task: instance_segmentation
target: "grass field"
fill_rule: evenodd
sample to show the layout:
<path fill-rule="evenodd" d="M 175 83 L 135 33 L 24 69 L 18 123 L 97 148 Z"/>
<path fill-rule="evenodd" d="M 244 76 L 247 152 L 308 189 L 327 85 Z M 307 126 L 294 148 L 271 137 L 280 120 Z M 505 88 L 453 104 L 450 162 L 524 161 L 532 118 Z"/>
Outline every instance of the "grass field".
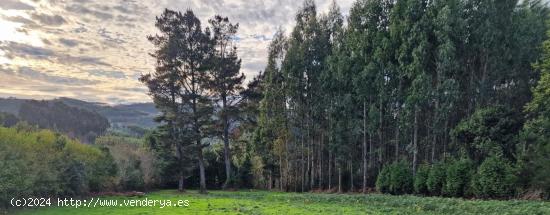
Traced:
<path fill-rule="evenodd" d="M 189 207 L 133 207 L 125 206 L 88 208 L 52 207 L 11 211 L 10 214 L 26 215 L 31 214 L 59 215 L 66 214 L 74 215 L 79 214 L 87 215 L 98 214 L 123 214 L 127 215 L 134 214 L 146 215 L 151 214 L 286 214 L 417 214 L 541 214 L 550 214 L 550 202 L 536 201 L 497 201 L 467 200 L 448 198 L 442 198 L 407 196 L 395 196 L 375 194 L 364 195 L 358 194 L 323 194 L 307 193 L 303 194 L 260 191 L 240 191 L 236 192 L 210 191 L 208 195 L 201 195 L 192 190 L 184 194 L 180 194 L 175 191 L 166 190 L 151 193 L 141 197 L 105 197 L 100 199 L 109 200 L 116 200 L 120 204 L 131 199 L 138 200 L 150 199 L 161 200 L 171 200 L 174 204 L 180 200 L 189 200 Z"/>

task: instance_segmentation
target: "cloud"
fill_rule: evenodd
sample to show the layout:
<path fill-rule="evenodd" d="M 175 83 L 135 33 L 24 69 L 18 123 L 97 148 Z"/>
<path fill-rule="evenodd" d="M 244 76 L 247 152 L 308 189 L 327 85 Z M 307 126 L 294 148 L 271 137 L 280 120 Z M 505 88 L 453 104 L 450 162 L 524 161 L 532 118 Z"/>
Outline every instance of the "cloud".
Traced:
<path fill-rule="evenodd" d="M 87 71 L 89 75 L 99 77 L 104 77 L 116 79 L 126 79 L 127 77 L 123 72 L 119 71 L 109 71 L 101 70 L 95 69 L 97 70 L 93 70 Z"/>
<path fill-rule="evenodd" d="M 66 10 L 72 12 L 79 14 L 88 14 L 93 16 L 101 20 L 105 20 L 112 19 L 113 15 L 109 13 L 93 9 L 89 9 L 86 5 L 80 3 L 78 4 L 73 4 L 66 7 Z M 103 8 L 102 6 L 103 11 L 107 11 L 111 10 L 109 8 L 104 6 Z"/>
<path fill-rule="evenodd" d="M 208 19 L 217 14 L 228 17 L 231 22 L 240 24 L 237 43 L 239 56 L 242 60 L 241 71 L 247 75 L 247 80 L 251 80 L 260 71 L 264 69 L 267 59 L 267 48 L 274 32 L 280 27 L 289 34 L 293 26 L 296 12 L 302 5 L 304 0 L 281 0 L 275 1 L 245 0 L 70 0 L 0 0 L 0 19 L 16 23 L 17 30 L 29 35 L 30 40 L 12 40 L 17 42 L 0 41 L 0 62 L 9 62 L 5 67 L 0 67 L 0 73 L 7 74 L 7 70 L 19 75 L 6 76 L 8 81 L 0 79 L 1 84 L 16 80 L 21 81 L 17 86 L 1 87 L 0 94 L 18 91 L 23 95 L 51 96 L 64 96 L 84 98 L 93 101 L 113 103 L 122 102 L 137 102 L 150 101 L 142 84 L 137 81 L 138 74 L 129 71 L 153 71 L 156 61 L 149 55 L 154 49 L 153 45 L 147 40 L 145 36 L 157 33 L 155 26 L 155 17 L 160 15 L 165 8 L 183 11 L 190 9 L 200 18 L 203 28 L 208 27 Z M 58 84 L 59 92 L 47 93 L 58 83 L 64 83 L 71 79 L 62 75 L 69 72 L 81 79 L 101 80 L 100 86 L 84 87 L 66 84 Z M 29 71 L 19 74 L 17 67 L 27 67 L 35 72 L 44 74 L 44 76 L 36 75 L 42 82 L 32 81 L 28 76 L 35 73 Z M 318 13 L 326 12 L 332 0 L 315 0 L 318 7 Z M 355 0 L 337 0 L 345 15 Z M 2 10 L 18 10 L 3 14 Z M 38 65 L 47 65 L 47 70 Z"/>
<path fill-rule="evenodd" d="M 98 30 L 98 35 L 102 37 L 105 41 L 110 42 L 116 44 L 121 44 L 126 42 L 122 37 L 122 35 L 120 34 L 114 34 L 106 29 L 107 28 L 102 28 Z"/>
<path fill-rule="evenodd" d="M 5 20 L 9 21 L 24 24 L 26 28 L 27 27 L 33 28 L 39 26 L 36 22 L 30 19 L 24 18 L 26 17 L 18 16 L 3 16 L 1 17 L 4 21 Z"/>
<path fill-rule="evenodd" d="M 61 38 L 60 37 L 59 42 L 65 46 L 72 47 L 74 47 L 78 45 L 80 43 L 76 40 L 69 39 Z"/>
<path fill-rule="evenodd" d="M 20 67 L 18 73 L 19 76 L 25 78 L 34 80 L 38 80 L 50 83 L 66 85 L 88 85 L 100 83 L 98 81 L 69 77 L 60 76 L 46 73 L 47 72 L 41 72 L 33 69 L 29 67 Z"/>
<path fill-rule="evenodd" d="M 2 49 L 7 57 L 12 59 L 16 57 L 25 58 L 29 58 L 43 60 L 47 60 L 58 63 L 71 65 L 72 64 L 88 65 L 105 66 L 111 66 L 111 65 L 102 61 L 100 57 L 84 56 L 74 56 L 54 51 L 50 49 L 32 46 L 30 45 L 14 42 L 0 42 L 0 49 Z"/>
<path fill-rule="evenodd" d="M 84 33 L 88 31 L 88 29 L 87 29 L 83 26 L 79 26 L 81 27 L 75 28 L 71 31 L 74 33 Z"/>
<path fill-rule="evenodd" d="M 25 3 L 15 0 L 1 0 L 0 3 L 0 8 L 7 10 L 33 10 L 34 8 L 34 7 Z"/>
<path fill-rule="evenodd" d="M 30 45 L 14 42 L 9 41 L 7 42 L 1 42 L 0 40 L 0 47 L 5 53 L 8 58 L 23 57 L 23 58 L 28 57 L 34 58 L 37 59 L 46 59 L 50 57 L 54 56 L 54 52 L 52 50 L 39 47 L 35 47 Z"/>
<path fill-rule="evenodd" d="M 54 26 L 58 26 L 66 23 L 66 21 L 62 16 L 58 15 L 49 15 L 45 14 L 33 13 L 31 16 L 32 19 L 37 20 L 42 24 L 45 25 Z"/>

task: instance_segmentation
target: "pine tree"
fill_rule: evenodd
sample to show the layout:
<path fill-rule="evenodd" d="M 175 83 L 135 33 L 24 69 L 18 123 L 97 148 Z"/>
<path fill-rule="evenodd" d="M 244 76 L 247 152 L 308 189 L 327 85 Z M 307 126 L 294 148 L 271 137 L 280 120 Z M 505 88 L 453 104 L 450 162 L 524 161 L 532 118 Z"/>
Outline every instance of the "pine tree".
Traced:
<path fill-rule="evenodd" d="M 220 105 L 219 116 L 222 132 L 221 136 L 224 143 L 224 156 L 226 175 L 226 180 L 223 187 L 225 189 L 230 187 L 231 178 L 233 177 L 231 170 L 231 156 L 229 142 L 230 144 L 230 129 L 238 114 L 239 108 L 238 104 L 241 100 L 238 93 L 243 90 L 242 84 L 245 77 L 243 73 L 240 73 L 241 61 L 237 55 L 237 48 L 233 44 L 238 28 L 238 24 L 232 24 L 227 17 L 216 16 L 209 21 L 211 26 L 214 44 L 214 54 L 211 67 L 212 81 L 209 87 L 214 93 L 215 100 Z"/>
<path fill-rule="evenodd" d="M 162 16 L 157 19 L 157 28 L 161 31 L 160 35 L 150 36 L 149 40 L 158 48 L 153 55 L 157 60 L 157 67 L 154 73 L 142 76 L 140 80 L 146 84 L 156 105 L 163 113 L 161 120 L 168 124 L 172 141 L 176 144 L 177 155 L 181 165 L 184 151 L 194 151 L 199 164 L 200 186 L 200 193 L 206 193 L 206 180 L 203 153 L 204 145 L 201 140 L 210 135 L 212 107 L 208 94 L 209 76 L 207 72 L 209 57 L 212 47 L 208 31 L 202 32 L 200 21 L 189 9 L 184 14 L 166 9 Z M 179 189 L 183 192 L 183 171 L 179 172 Z M 193 147 L 187 145 L 194 143 Z"/>

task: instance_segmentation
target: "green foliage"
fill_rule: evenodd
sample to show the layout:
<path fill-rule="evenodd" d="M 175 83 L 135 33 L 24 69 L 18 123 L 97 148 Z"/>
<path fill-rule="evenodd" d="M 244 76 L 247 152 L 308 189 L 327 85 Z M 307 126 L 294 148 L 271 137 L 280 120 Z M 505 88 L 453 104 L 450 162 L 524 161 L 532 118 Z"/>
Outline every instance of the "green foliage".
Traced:
<path fill-rule="evenodd" d="M 214 74 L 211 72 L 219 67 L 215 58 L 214 41 L 221 38 L 212 37 L 210 29 L 202 29 L 200 20 L 195 15 L 192 10 L 188 10 L 184 13 L 167 9 L 156 19 L 157 34 L 148 37 L 149 41 L 155 46 L 152 55 L 157 61 L 155 72 L 142 75 L 139 80 L 148 87 L 148 93 L 161 113 L 157 119 L 167 135 L 167 144 L 162 145 L 176 152 L 179 182 L 183 182 L 185 170 L 182 165 L 190 153 L 183 153 L 193 151 L 198 161 L 201 191 L 206 194 L 206 181 L 203 149 L 208 142 L 202 140 L 214 135 L 215 126 L 212 121 L 214 112 L 211 92 L 214 90 L 211 85 Z M 178 185 L 183 190 L 183 183 Z"/>
<path fill-rule="evenodd" d="M 390 184 L 389 182 L 391 178 L 390 173 L 391 172 L 390 169 L 391 165 L 388 165 L 384 166 L 378 175 L 376 183 L 376 188 L 379 192 L 384 193 L 389 193 L 390 191 Z"/>
<path fill-rule="evenodd" d="M 432 165 L 429 172 L 428 177 L 426 181 L 426 185 L 429 193 L 433 195 L 439 195 L 442 193 L 443 187 L 445 184 L 446 169 L 447 165 L 443 162 L 439 162 Z"/>
<path fill-rule="evenodd" d="M 430 171 L 430 166 L 427 164 L 422 164 L 424 165 L 420 165 L 419 169 L 417 171 L 413 181 L 414 191 L 417 194 L 428 194 L 427 181 Z"/>
<path fill-rule="evenodd" d="M 510 197 L 514 195 L 514 190 L 516 179 L 514 168 L 509 164 L 509 162 L 498 155 L 493 155 L 488 158 L 479 166 L 475 175 L 473 179 L 472 186 L 473 192 L 477 197 L 484 198 L 501 198 Z"/>
<path fill-rule="evenodd" d="M 76 196 L 84 195 L 91 191 L 101 191 L 103 187 L 97 184 L 105 185 L 109 184 L 115 172 L 111 169 L 117 165 L 107 158 L 109 153 L 92 146 L 85 145 L 61 135 L 45 130 L 40 130 L 20 124 L 13 128 L 0 128 L 0 201 L 3 206 L 8 203 L 10 198 L 17 197 L 42 196 Z"/>
<path fill-rule="evenodd" d="M 413 179 L 412 172 L 405 161 L 400 161 L 384 167 L 379 175 L 376 183 L 377 187 L 377 190 L 383 193 L 400 194 L 405 194 L 413 192 Z"/>
<path fill-rule="evenodd" d="M 456 197 L 464 196 L 468 194 L 468 190 L 470 185 L 470 181 L 475 169 L 472 161 L 468 159 L 460 159 L 458 160 L 452 160 L 448 163 L 446 171 L 445 182 L 444 186 L 442 191 L 444 195 Z"/>
<path fill-rule="evenodd" d="M 145 186 L 143 173 L 141 169 L 141 164 L 140 160 L 132 159 L 130 161 L 129 159 L 127 166 L 122 170 L 124 171 L 120 180 L 121 186 L 126 190 L 143 190 Z"/>
<path fill-rule="evenodd" d="M 550 165 L 550 131 L 550 40 L 546 40 L 543 44 L 544 53 L 539 62 L 535 66 L 541 73 L 541 77 L 537 85 L 533 90 L 533 98 L 531 102 L 526 105 L 525 112 L 528 114 L 529 120 L 525 125 L 521 133 L 523 156 L 521 162 L 521 179 L 527 189 L 534 189 L 543 190 L 545 199 L 550 199 Z"/>
<path fill-rule="evenodd" d="M 247 188 L 249 189 L 254 187 L 253 180 L 253 172 L 252 174 L 253 165 L 251 160 L 249 156 L 246 156 L 245 160 L 244 160 L 242 165 L 238 168 L 237 179 L 238 177 L 238 187 L 241 188 Z"/>
<path fill-rule="evenodd" d="M 515 146 L 518 140 L 518 135 L 520 130 L 523 125 L 523 121 L 518 113 L 504 106 L 491 107 L 478 109 L 473 115 L 465 119 L 454 128 L 452 133 L 460 145 L 476 163 L 480 163 L 491 154 L 497 153 L 502 154 L 509 160 L 515 160 Z"/>
<path fill-rule="evenodd" d="M 97 138 L 96 145 L 99 145 L 104 151 L 109 152 L 109 157 L 106 157 L 102 160 L 110 160 L 110 162 L 114 162 L 117 169 L 108 168 L 110 166 L 103 165 L 106 170 L 112 173 L 116 176 L 114 180 L 116 188 L 122 190 L 144 190 L 152 188 L 158 185 L 161 179 L 160 173 L 163 169 L 159 165 L 158 160 L 153 151 L 151 151 L 149 147 L 144 144 L 144 140 L 130 137 L 116 136 L 104 136 Z"/>

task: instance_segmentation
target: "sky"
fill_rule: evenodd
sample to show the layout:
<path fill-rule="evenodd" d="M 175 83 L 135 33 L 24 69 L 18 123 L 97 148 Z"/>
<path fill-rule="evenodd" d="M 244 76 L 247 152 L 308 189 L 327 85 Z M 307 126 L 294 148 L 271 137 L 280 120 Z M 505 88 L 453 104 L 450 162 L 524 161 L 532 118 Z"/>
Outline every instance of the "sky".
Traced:
<path fill-rule="evenodd" d="M 94 102 L 113 104 L 147 102 L 151 101 L 143 84 L 138 81 L 139 76 L 154 71 L 154 60 L 149 54 L 154 48 L 145 37 L 156 34 L 154 25 L 156 16 L 160 15 L 165 8 L 182 11 L 190 9 L 201 19 L 203 28 L 207 26 L 207 20 L 217 14 L 228 17 L 231 21 L 240 25 L 237 45 L 242 62 L 241 70 L 249 81 L 264 68 L 267 60 L 267 47 L 274 33 L 279 27 L 285 30 L 287 34 L 293 29 L 295 13 L 302 5 L 304 0 L 270 0 L 266 1 L 254 0 L 0 0 L 0 97 L 10 97 L 40 99 L 50 99 L 58 97 L 69 97 Z M 336 0 L 344 15 L 348 12 L 354 0 Z M 319 13 L 327 12 L 332 0 L 316 0 Z"/>

